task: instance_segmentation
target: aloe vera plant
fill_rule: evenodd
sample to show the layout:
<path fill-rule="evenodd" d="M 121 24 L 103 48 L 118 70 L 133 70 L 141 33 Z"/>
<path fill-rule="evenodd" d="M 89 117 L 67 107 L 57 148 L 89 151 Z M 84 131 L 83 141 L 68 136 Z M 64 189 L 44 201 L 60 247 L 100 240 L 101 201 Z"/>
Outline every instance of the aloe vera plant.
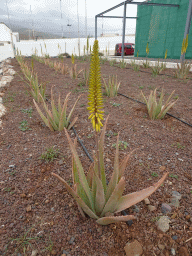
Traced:
<path fill-rule="evenodd" d="M 109 75 L 108 84 L 106 83 L 104 77 L 103 79 L 106 93 L 108 97 L 113 97 L 117 96 L 117 93 L 120 86 L 120 81 L 118 84 L 117 79 L 117 74 L 116 77 L 113 75 L 110 77 Z"/>
<path fill-rule="evenodd" d="M 50 128 L 51 132 L 52 131 L 58 130 L 61 131 L 65 128 L 64 127 L 69 129 L 74 125 L 78 118 L 79 117 L 75 117 L 71 123 L 69 125 L 70 120 L 76 105 L 81 95 L 78 98 L 72 108 L 68 116 L 67 115 L 67 101 L 68 103 L 70 93 L 68 93 L 65 99 L 63 106 L 61 105 L 60 94 L 59 96 L 58 103 L 58 107 L 56 108 L 52 90 L 51 88 L 51 103 L 52 111 L 48 109 L 48 107 L 45 102 L 45 101 L 40 94 L 40 96 L 42 99 L 45 112 L 47 116 L 47 118 L 40 109 L 34 99 L 33 101 L 35 106 L 40 116 L 46 125 L 46 126 Z"/>
<path fill-rule="evenodd" d="M 160 97 L 158 104 L 157 101 L 156 91 L 157 89 L 153 90 L 155 91 L 151 91 L 150 96 L 149 94 L 148 101 L 142 91 L 141 93 L 147 106 L 148 112 L 150 119 L 160 119 L 164 118 L 165 115 L 169 110 L 175 104 L 178 99 L 176 101 L 172 102 L 170 102 L 171 99 L 175 91 L 174 90 L 168 98 L 165 104 L 163 105 L 164 92 L 163 88 Z"/>
<path fill-rule="evenodd" d="M 22 57 L 20 58 L 19 56 L 18 61 L 21 66 L 21 69 L 25 77 L 28 81 L 27 85 L 28 84 L 30 88 L 30 92 L 33 98 L 38 102 L 42 101 L 41 100 L 40 94 L 44 100 L 45 97 L 46 85 L 46 83 L 40 83 L 39 85 L 38 79 L 38 75 L 33 72 L 34 64 L 32 61 L 32 72 L 30 69 L 24 61 Z"/>
<path fill-rule="evenodd" d="M 187 61 L 184 61 L 180 63 L 177 63 L 177 68 L 175 72 L 175 77 L 178 78 L 182 79 L 186 79 L 189 72 L 192 66 L 191 64 L 187 63 Z"/>
<path fill-rule="evenodd" d="M 122 195 L 125 188 L 125 183 L 124 173 L 130 154 L 124 157 L 120 164 L 119 161 L 119 136 L 117 137 L 116 150 L 114 165 L 114 170 L 108 184 L 107 185 L 104 163 L 103 151 L 104 145 L 104 140 L 107 120 L 101 134 L 99 142 L 99 161 L 97 161 L 97 157 L 94 155 L 94 163 L 89 168 L 87 175 L 86 175 L 77 153 L 75 145 L 70 138 L 65 128 L 65 131 L 73 157 L 72 165 L 73 187 L 72 189 L 65 180 L 53 172 L 52 175 L 62 182 L 67 190 L 74 198 L 77 202 L 79 210 L 83 217 L 85 217 L 84 213 L 85 213 L 92 218 L 96 219 L 97 224 L 106 225 L 117 222 L 135 219 L 135 215 L 119 216 L 114 215 L 134 205 L 148 197 L 157 190 L 164 181 L 168 174 L 164 174 L 162 178 L 156 183 L 154 185 L 142 190 L 125 195 Z"/>
<path fill-rule="evenodd" d="M 124 195 L 123 194 L 125 187 L 125 182 L 124 173 L 130 154 L 124 157 L 120 164 L 119 161 L 119 133 L 117 137 L 116 150 L 114 162 L 114 168 L 109 183 L 107 182 L 104 163 L 104 140 L 108 118 L 107 118 L 98 141 L 97 139 L 97 135 L 103 125 L 101 122 L 103 119 L 103 104 L 101 86 L 100 67 L 98 51 L 98 41 L 95 39 L 91 61 L 89 87 L 89 97 L 88 95 L 89 105 L 88 109 L 90 113 L 89 119 L 91 119 L 92 125 L 95 132 L 96 142 L 96 152 L 94 156 L 94 161 L 90 166 L 87 175 L 78 156 L 76 149 L 76 138 L 74 142 L 72 142 L 66 129 L 65 131 L 72 154 L 72 166 L 73 188 L 71 188 L 63 178 L 53 172 L 52 175 L 62 182 L 69 193 L 73 196 L 77 203 L 79 211 L 83 217 L 85 217 L 85 213 L 92 218 L 96 219 L 97 224 L 106 225 L 117 222 L 135 219 L 135 215 L 115 216 L 115 215 L 148 197 L 159 188 L 164 181 L 168 174 L 164 174 L 160 180 L 152 186 L 137 192 L 134 192 L 130 194 Z"/>

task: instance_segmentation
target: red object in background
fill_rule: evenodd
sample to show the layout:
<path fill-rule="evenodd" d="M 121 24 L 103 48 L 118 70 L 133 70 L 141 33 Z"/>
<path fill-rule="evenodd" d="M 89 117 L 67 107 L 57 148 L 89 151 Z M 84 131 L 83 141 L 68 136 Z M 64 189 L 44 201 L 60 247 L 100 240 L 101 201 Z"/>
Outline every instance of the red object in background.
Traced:
<path fill-rule="evenodd" d="M 124 46 L 124 55 L 134 55 L 134 48 L 135 44 L 131 43 L 125 43 Z M 121 56 L 122 50 L 122 43 L 118 43 L 120 44 L 116 44 L 115 49 L 115 56 Z"/>

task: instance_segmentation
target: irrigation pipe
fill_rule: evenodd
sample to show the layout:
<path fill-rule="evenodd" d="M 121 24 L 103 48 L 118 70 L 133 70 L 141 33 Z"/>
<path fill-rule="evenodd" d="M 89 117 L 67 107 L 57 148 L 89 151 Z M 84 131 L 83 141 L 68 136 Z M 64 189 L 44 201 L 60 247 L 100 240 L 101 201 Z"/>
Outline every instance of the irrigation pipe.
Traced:
<path fill-rule="evenodd" d="M 191 127 L 192 127 L 192 124 L 188 123 L 185 121 L 184 121 L 181 119 L 169 113 L 165 113 L 168 115 L 180 121 L 181 122 L 182 122 L 187 125 Z M 129 97 L 123 94 L 119 93 L 117 94 L 120 95 L 129 99 L 136 102 L 146 105 L 146 104 L 142 102 L 135 99 Z"/>

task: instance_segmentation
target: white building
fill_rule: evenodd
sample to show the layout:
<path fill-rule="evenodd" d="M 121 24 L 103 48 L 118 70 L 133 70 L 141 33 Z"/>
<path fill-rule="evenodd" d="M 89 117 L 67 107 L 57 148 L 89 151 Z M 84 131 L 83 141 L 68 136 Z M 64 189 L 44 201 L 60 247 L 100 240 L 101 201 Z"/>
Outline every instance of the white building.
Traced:
<path fill-rule="evenodd" d="M 16 32 L 13 33 L 9 27 L 5 24 L 1 22 L 0 25 L 0 61 L 1 61 L 10 57 L 14 58 L 14 44 L 19 41 L 19 34 Z"/>

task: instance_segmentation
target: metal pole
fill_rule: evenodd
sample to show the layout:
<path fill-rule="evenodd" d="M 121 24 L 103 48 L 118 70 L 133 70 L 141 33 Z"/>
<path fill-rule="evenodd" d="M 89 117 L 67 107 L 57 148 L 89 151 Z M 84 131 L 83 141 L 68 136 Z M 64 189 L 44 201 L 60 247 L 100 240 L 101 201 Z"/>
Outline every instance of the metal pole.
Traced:
<path fill-rule="evenodd" d="M 87 39 L 87 9 L 86 0 L 85 1 L 85 36 Z"/>
<path fill-rule="evenodd" d="M 188 9 L 187 18 L 185 27 L 184 38 L 186 38 L 187 34 L 189 34 L 191 22 L 192 14 L 192 0 L 189 0 L 189 4 Z M 185 53 L 180 56 L 180 61 L 183 62 L 184 62 L 185 58 Z"/>
<path fill-rule="evenodd" d="M 124 57 L 124 49 L 125 37 L 125 33 L 126 19 L 126 0 L 124 3 L 124 10 L 123 25 L 123 30 L 122 45 L 122 51 L 121 56 L 123 60 Z"/>
<path fill-rule="evenodd" d="M 95 40 L 97 40 L 97 16 L 95 16 Z"/>

